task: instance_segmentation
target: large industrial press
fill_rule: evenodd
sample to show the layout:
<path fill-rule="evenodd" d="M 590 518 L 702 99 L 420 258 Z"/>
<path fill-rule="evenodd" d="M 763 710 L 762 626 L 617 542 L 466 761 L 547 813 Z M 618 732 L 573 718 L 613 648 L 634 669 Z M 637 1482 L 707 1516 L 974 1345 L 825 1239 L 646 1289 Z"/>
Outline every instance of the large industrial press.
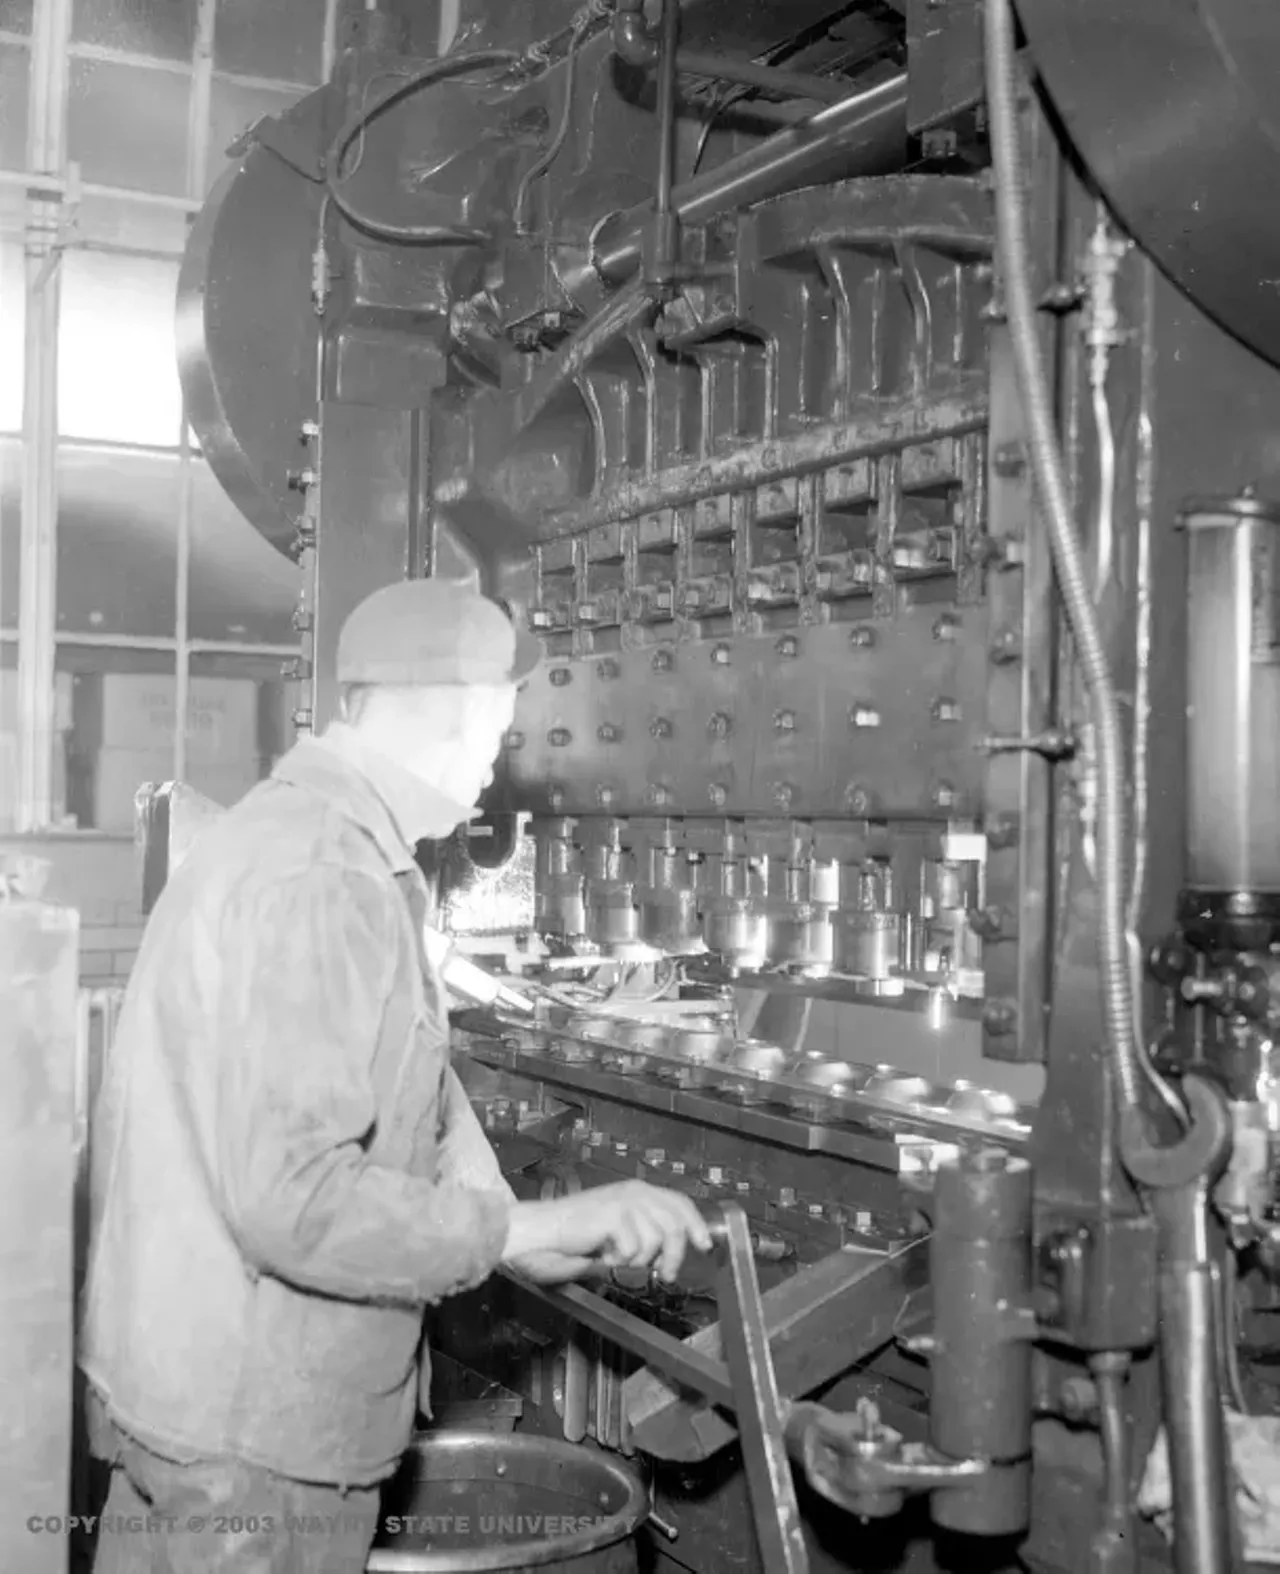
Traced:
<path fill-rule="evenodd" d="M 1224 1572 L 1280 1542 L 1234 1455 L 1278 1407 L 1270 1382 L 1280 1249 L 1273 1199 L 1279 1101 L 1271 1075 L 1280 928 L 1280 226 L 1279 11 L 1253 0 L 551 0 L 524 7 L 466 0 L 444 54 L 435 7 L 374 0 L 350 9 L 335 79 L 289 111 L 252 127 L 193 229 L 179 293 L 184 389 L 203 453 L 248 520 L 300 566 L 296 726 L 319 730 L 334 713 L 337 627 L 369 590 L 405 575 L 472 576 L 542 640 L 545 660 L 522 694 L 485 815 L 462 844 L 426 849 L 455 953 L 503 974 L 508 989 L 458 1017 L 468 1083 L 518 1192 L 533 1197 L 635 1175 L 689 1191 L 717 1214 L 720 1254 L 671 1286 L 626 1278 L 542 1294 L 501 1276 L 432 1329 L 449 1408 L 630 1457 L 652 1485 L 652 1566 L 701 1574 L 940 1568 Z"/>

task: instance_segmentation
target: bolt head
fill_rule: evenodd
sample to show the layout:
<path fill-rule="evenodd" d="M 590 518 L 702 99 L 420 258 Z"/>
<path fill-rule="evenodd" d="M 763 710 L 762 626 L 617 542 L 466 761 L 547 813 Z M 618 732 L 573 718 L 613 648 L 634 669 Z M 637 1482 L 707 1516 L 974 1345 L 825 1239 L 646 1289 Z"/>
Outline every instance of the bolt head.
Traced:
<path fill-rule="evenodd" d="M 708 789 L 708 799 L 715 808 L 723 808 L 727 802 L 728 798 L 727 790 L 723 785 L 716 783 L 710 785 Z"/>
<path fill-rule="evenodd" d="M 1013 1032 L 1016 1024 L 1016 1007 L 1010 1000 L 1001 998 L 994 998 L 985 1002 L 983 1009 L 983 1022 L 985 1030 L 994 1036 L 1004 1036 Z"/>
<path fill-rule="evenodd" d="M 615 801 L 616 795 L 612 786 L 602 785 L 596 789 L 596 800 L 598 805 L 603 808 L 609 808 Z"/>
<path fill-rule="evenodd" d="M 859 625 L 850 631 L 849 642 L 851 648 L 864 649 L 873 647 L 876 642 L 876 633 L 874 629 L 866 625 Z"/>
<path fill-rule="evenodd" d="M 875 728 L 880 726 L 881 722 L 880 712 L 874 706 L 859 704 L 852 707 L 849 714 L 851 724 L 858 728 Z"/>
<path fill-rule="evenodd" d="M 654 653 L 651 664 L 653 671 L 663 673 L 671 671 L 674 665 L 674 654 L 668 650 L 659 650 Z"/>
<path fill-rule="evenodd" d="M 1011 814 L 996 814 L 989 818 L 986 824 L 986 835 L 989 848 L 996 851 L 1007 849 L 1015 843 L 1018 833 L 1017 818 Z"/>
<path fill-rule="evenodd" d="M 931 798 L 934 808 L 949 810 L 955 806 L 957 799 L 956 791 L 950 783 L 943 782 L 937 784 L 932 791 Z"/>
<path fill-rule="evenodd" d="M 549 674 L 549 681 L 553 687 L 562 687 L 568 685 L 572 680 L 572 671 L 567 667 L 558 667 L 552 669 Z"/>
<path fill-rule="evenodd" d="M 961 627 L 960 620 L 952 614 L 944 614 L 935 621 L 932 627 L 932 638 L 937 642 L 954 642 L 957 638 Z"/>
<path fill-rule="evenodd" d="M 731 658 L 731 648 L 725 644 L 717 644 L 711 651 L 711 661 L 713 665 L 726 666 L 730 664 Z"/>
<path fill-rule="evenodd" d="M 800 641 L 793 635 L 784 635 L 777 640 L 775 646 L 775 654 L 784 659 L 794 659 L 798 657 L 800 650 Z"/>
<path fill-rule="evenodd" d="M 773 800 L 778 809 L 789 810 L 795 801 L 795 790 L 791 785 L 783 783 L 776 786 L 773 792 Z"/>
<path fill-rule="evenodd" d="M 849 811 L 856 815 L 865 815 L 871 812 L 873 805 L 873 799 L 871 793 L 864 787 L 858 784 L 852 784 L 845 792 L 845 804 Z"/>
<path fill-rule="evenodd" d="M 618 678 L 620 674 L 620 668 L 618 662 L 610 658 L 599 660 L 596 667 L 597 676 L 603 680 L 610 680 Z"/>
<path fill-rule="evenodd" d="M 787 733 L 796 730 L 796 716 L 794 711 L 788 710 L 783 710 L 776 713 L 774 719 L 775 730 L 780 733 Z"/>

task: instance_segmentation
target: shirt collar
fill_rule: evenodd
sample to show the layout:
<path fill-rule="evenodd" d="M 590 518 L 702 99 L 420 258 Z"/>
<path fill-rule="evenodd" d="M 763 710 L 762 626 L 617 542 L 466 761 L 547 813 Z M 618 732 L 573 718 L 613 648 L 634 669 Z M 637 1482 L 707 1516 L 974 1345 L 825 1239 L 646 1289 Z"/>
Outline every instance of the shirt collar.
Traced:
<path fill-rule="evenodd" d="M 442 840 L 477 813 L 474 807 L 465 807 L 425 783 L 384 754 L 368 745 L 349 725 L 335 721 L 321 737 L 303 739 L 276 765 L 274 776 L 320 791 L 371 835 L 398 874 L 412 870 L 415 866 L 414 849 L 418 840 Z"/>

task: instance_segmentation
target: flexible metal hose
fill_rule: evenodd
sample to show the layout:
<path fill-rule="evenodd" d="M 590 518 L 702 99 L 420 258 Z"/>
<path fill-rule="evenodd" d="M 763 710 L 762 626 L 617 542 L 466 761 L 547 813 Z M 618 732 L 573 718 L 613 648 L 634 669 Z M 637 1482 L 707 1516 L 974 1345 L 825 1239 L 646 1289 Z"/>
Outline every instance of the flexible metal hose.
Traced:
<path fill-rule="evenodd" d="M 1075 527 L 1038 338 L 1036 306 L 1033 301 L 1016 104 L 1014 17 L 1011 0 L 985 0 L 985 53 L 990 131 L 995 178 L 998 243 L 1017 381 L 1026 418 L 1031 461 L 1048 524 L 1056 572 L 1091 701 L 1098 785 L 1097 874 L 1100 901 L 1099 940 L 1105 1025 L 1118 1090 L 1125 1105 L 1137 1105 L 1146 1073 L 1135 1035 L 1125 929 L 1125 789 L 1119 704 L 1095 609 L 1084 551 Z"/>

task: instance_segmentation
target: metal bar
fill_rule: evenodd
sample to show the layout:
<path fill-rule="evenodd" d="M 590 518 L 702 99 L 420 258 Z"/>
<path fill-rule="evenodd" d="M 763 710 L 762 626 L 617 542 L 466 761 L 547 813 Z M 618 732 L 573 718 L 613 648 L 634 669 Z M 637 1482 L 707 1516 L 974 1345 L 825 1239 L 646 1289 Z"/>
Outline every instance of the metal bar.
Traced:
<path fill-rule="evenodd" d="M 570 1285 L 555 1289 L 536 1285 L 517 1274 L 503 1268 L 504 1275 L 555 1310 L 581 1324 L 716 1403 L 733 1409 L 734 1391 L 726 1365 L 713 1360 L 579 1286 Z"/>
<path fill-rule="evenodd" d="M 910 400 L 886 406 L 885 402 L 868 400 L 865 413 L 849 422 L 822 426 L 685 463 L 633 482 L 620 483 L 594 499 L 547 516 L 542 539 L 581 533 L 595 525 L 620 521 L 789 477 L 835 466 L 865 455 L 978 430 L 986 421 L 986 390 L 976 381 L 972 390 L 931 402 Z M 445 505 L 455 500 L 443 486 L 436 499 Z"/>
<path fill-rule="evenodd" d="M 160 637 L 98 634 L 59 631 L 54 639 L 58 647 L 148 651 L 170 653 L 176 651 L 175 639 Z M 189 641 L 187 650 L 194 655 L 221 655 L 269 659 L 297 657 L 298 646 L 239 642 Z M 1 629 L 0 642 L 17 643 L 19 630 Z"/>
<path fill-rule="evenodd" d="M 18 830 L 26 832 L 44 829 L 53 822 L 53 744 L 55 732 L 54 633 L 56 627 L 57 423 L 57 376 L 60 287 L 57 206 L 33 200 L 28 210 L 25 255 L 27 298 L 24 353 L 23 471 L 20 533 L 18 679 L 19 772 Z M 72 0 L 37 0 L 33 18 L 30 101 L 27 138 L 27 163 L 30 169 L 61 176 L 66 162 L 67 51 Z"/>
<path fill-rule="evenodd" d="M 327 84 L 333 77 L 337 56 L 338 16 L 341 0 L 324 0 L 323 36 L 322 43 L 322 81 Z M 444 54 L 444 48 L 442 44 L 437 53 Z"/>
<path fill-rule="evenodd" d="M 173 752 L 173 771 L 175 780 L 183 780 L 186 775 L 188 715 L 190 699 L 190 666 L 189 623 L 191 546 L 193 500 L 192 467 L 184 402 L 179 459 L 181 474 L 177 529 L 175 580 L 175 698 Z"/>
<path fill-rule="evenodd" d="M 90 197 L 176 210 L 188 213 L 197 213 L 204 204 L 182 197 L 131 188 L 93 183 L 72 183 L 64 177 L 47 171 L 16 171 L 0 170 L 0 186 L 20 188 L 43 198 Z"/>
<path fill-rule="evenodd" d="M 799 1399 L 833 1380 L 928 1314 L 927 1242 L 921 1239 L 890 1255 L 853 1249 L 835 1252 L 788 1278 L 762 1297 L 779 1391 L 788 1399 Z M 637 1372 L 626 1381 L 625 1403 L 637 1446 L 655 1457 L 690 1462 L 707 1458 L 733 1441 L 735 1432 L 729 1420 L 680 1392 L 655 1373 Z M 692 1334 L 689 1344 L 711 1359 L 722 1357 L 722 1333 L 718 1324 Z"/>
<path fill-rule="evenodd" d="M 744 1211 L 736 1205 L 724 1208 L 722 1224 L 716 1232 L 722 1240 L 723 1260 L 717 1276 L 717 1301 L 728 1370 L 737 1399 L 735 1408 L 758 1543 L 764 1567 L 772 1574 L 808 1574 L 809 1563 L 784 1430 L 784 1417 L 755 1267 L 749 1225 Z"/>
<path fill-rule="evenodd" d="M 678 58 L 678 69 L 683 74 L 742 85 L 780 96 L 822 102 L 836 102 L 848 96 L 850 89 L 848 82 L 762 65 L 752 61 L 727 58 L 715 54 L 681 49 Z"/>
<path fill-rule="evenodd" d="M 876 87 L 850 96 L 772 137 L 745 154 L 675 189 L 672 195 L 673 212 L 683 227 L 701 225 L 721 214 L 750 205 L 805 184 L 834 158 L 847 162 L 847 174 L 856 171 L 859 154 L 865 154 L 874 166 L 885 149 L 900 142 L 905 148 L 907 87 L 905 74 L 898 74 Z M 593 260 L 597 272 L 609 283 L 622 284 L 640 268 L 647 215 L 643 210 L 621 216 L 612 235 L 603 235 Z"/>
<path fill-rule="evenodd" d="M 654 218 L 652 269 L 654 283 L 665 286 L 672 282 L 679 252 L 678 225 L 672 210 L 676 149 L 677 57 L 680 24 L 678 0 L 663 0 L 658 60 L 657 115 L 659 126 L 659 146 Z"/>
<path fill-rule="evenodd" d="M 173 750 L 173 778 L 182 781 L 186 777 L 190 694 L 190 663 L 189 626 L 192 528 L 194 505 L 194 473 L 187 406 L 184 399 L 181 415 L 178 456 L 180 474 L 175 573 L 175 698 Z M 193 50 L 188 126 L 187 196 L 195 201 L 203 195 L 206 183 L 210 134 L 211 98 L 216 0 L 198 0 L 196 35 Z"/>
<path fill-rule="evenodd" d="M 92 43 L 78 41 L 68 45 L 68 52 L 71 58 L 182 75 L 190 72 L 190 62 L 153 56 Z M 316 84 L 217 70 L 218 80 L 249 89 L 270 91 L 301 97 L 315 90 Z"/>
<path fill-rule="evenodd" d="M 1159 1278 L 1159 1339 L 1174 1521 L 1174 1567 L 1178 1574 L 1222 1574 L 1239 1567 L 1232 1469 L 1217 1355 L 1217 1322 L 1220 1290 L 1209 1241 L 1208 1188 L 1203 1176 L 1189 1185 L 1151 1194 L 1161 1236 L 1162 1260 Z"/>

